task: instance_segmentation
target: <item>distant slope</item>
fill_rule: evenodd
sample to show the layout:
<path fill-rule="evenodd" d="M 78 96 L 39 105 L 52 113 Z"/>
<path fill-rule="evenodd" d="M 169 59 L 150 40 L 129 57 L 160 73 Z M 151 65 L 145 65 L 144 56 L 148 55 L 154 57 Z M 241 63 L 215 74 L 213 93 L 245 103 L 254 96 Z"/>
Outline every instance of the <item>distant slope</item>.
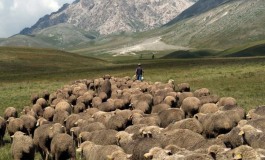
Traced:
<path fill-rule="evenodd" d="M 258 41 L 264 40 L 265 34 L 265 5 L 264 1 L 258 0 L 234 0 L 223 4 L 218 7 L 208 11 L 204 13 L 185 20 L 180 21 L 175 24 L 168 27 L 164 27 L 159 31 L 162 36 L 162 40 L 168 44 L 184 46 L 196 48 L 208 48 L 224 50 L 230 48 L 240 45 L 244 45 Z"/>
<path fill-rule="evenodd" d="M 175 18 L 171 20 L 171 21 L 166 24 L 165 25 L 165 26 L 169 26 L 174 24 L 179 21 L 199 15 L 215 8 L 227 2 L 231 1 L 233 0 L 199 0 L 199 1 L 187 9 L 185 10 Z"/>
<path fill-rule="evenodd" d="M 7 75 L 19 76 L 28 75 L 33 75 L 62 72 L 73 72 L 77 69 L 92 69 L 99 66 L 102 66 L 102 64 L 107 65 L 108 63 L 102 60 L 83 56 L 78 55 L 71 53 L 58 50 L 48 49 L 39 49 L 35 48 L 17 47 L 18 48 L 10 47 L 0 47 L 0 76 L 2 80 Z"/>
<path fill-rule="evenodd" d="M 265 44 L 261 44 L 259 45 L 253 46 L 243 50 L 239 51 L 229 54 L 228 54 L 224 56 L 231 57 L 245 57 L 260 56 L 265 56 Z"/>

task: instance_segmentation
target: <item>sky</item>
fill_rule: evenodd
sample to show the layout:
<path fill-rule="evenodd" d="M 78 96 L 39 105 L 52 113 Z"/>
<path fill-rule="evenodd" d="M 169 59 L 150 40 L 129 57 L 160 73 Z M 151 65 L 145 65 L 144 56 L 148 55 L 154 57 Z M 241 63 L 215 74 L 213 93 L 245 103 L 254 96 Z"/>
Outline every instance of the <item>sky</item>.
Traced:
<path fill-rule="evenodd" d="M 71 3 L 75 0 L 0 0 L 0 38 L 6 38 L 18 33 L 23 29 L 26 27 L 30 27 L 35 24 L 38 20 L 40 18 L 47 14 L 49 14 L 58 10 L 63 4 L 67 3 Z"/>

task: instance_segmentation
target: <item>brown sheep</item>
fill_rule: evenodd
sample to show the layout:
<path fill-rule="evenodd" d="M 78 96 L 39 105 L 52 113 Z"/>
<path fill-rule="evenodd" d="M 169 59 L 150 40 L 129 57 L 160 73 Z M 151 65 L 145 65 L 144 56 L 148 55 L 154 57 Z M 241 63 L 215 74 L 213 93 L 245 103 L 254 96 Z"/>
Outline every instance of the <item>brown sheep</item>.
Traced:
<path fill-rule="evenodd" d="M 52 139 L 56 134 L 61 133 L 65 133 L 65 127 L 58 123 L 54 123 L 56 124 L 44 124 L 40 126 L 34 131 L 34 135 L 33 138 L 34 144 L 37 148 L 37 149 L 40 153 L 43 159 L 47 160 L 49 155 L 50 155 L 50 143 Z"/>
<path fill-rule="evenodd" d="M 147 103 L 149 102 L 143 101 L 136 101 L 136 103 L 132 103 L 131 105 L 133 109 L 137 109 L 143 111 L 143 112 L 149 114 L 147 113 L 151 113 L 151 108 L 149 104 Z"/>
<path fill-rule="evenodd" d="M 75 123 L 80 119 L 80 115 L 76 114 L 72 114 L 68 116 L 64 121 L 64 122 L 66 129 L 67 133 L 70 133 L 70 129 L 73 127 L 75 127 Z"/>
<path fill-rule="evenodd" d="M 203 127 L 201 123 L 195 118 L 186 118 L 169 125 L 165 128 L 165 132 L 166 131 L 177 129 L 188 129 L 194 132 L 201 134 L 203 131 Z"/>
<path fill-rule="evenodd" d="M 60 111 L 67 111 L 70 115 L 72 111 L 72 107 L 70 103 L 69 105 L 69 103 L 65 101 L 62 101 L 58 103 L 55 107 L 55 112 Z"/>
<path fill-rule="evenodd" d="M 202 104 L 209 103 L 215 103 L 216 104 L 219 100 L 219 96 L 218 96 L 214 94 L 212 95 L 205 96 L 199 97 L 198 97 L 200 100 Z"/>
<path fill-rule="evenodd" d="M 163 103 L 164 104 L 159 104 L 152 106 L 152 110 L 151 113 L 158 113 L 165 110 L 169 109 L 171 107 L 167 104 Z"/>
<path fill-rule="evenodd" d="M 36 128 L 37 120 L 36 118 L 30 115 L 23 115 L 19 117 L 23 120 L 24 124 L 24 128 L 27 130 L 27 134 L 32 137 L 35 129 Z"/>
<path fill-rule="evenodd" d="M 11 146 L 11 150 L 12 158 L 15 160 L 27 159 L 28 160 L 34 160 L 35 152 L 35 147 L 33 141 L 34 140 L 30 137 L 23 134 L 25 133 L 18 131 L 13 136 L 13 142 Z"/>
<path fill-rule="evenodd" d="M 24 122 L 21 118 L 17 118 L 11 117 L 7 120 L 7 131 L 11 138 L 12 134 L 13 136 L 15 132 L 20 131 L 24 132 L 25 133 L 27 132 L 25 128 L 24 127 Z M 12 137 L 11 140 L 12 142 Z"/>
<path fill-rule="evenodd" d="M 194 96 L 198 98 L 201 97 L 205 96 L 209 96 L 210 94 L 210 93 L 209 89 L 205 88 L 201 88 L 194 91 Z"/>
<path fill-rule="evenodd" d="M 99 97 L 94 97 L 92 100 L 92 107 L 94 108 L 98 108 L 98 106 L 102 103 L 102 99 Z"/>
<path fill-rule="evenodd" d="M 214 113 L 218 111 L 219 110 L 218 106 L 214 103 L 207 103 L 203 104 L 199 109 L 199 112 L 202 113 L 206 114 L 209 113 Z"/>
<path fill-rule="evenodd" d="M 218 107 L 225 106 L 232 106 L 230 107 L 235 106 L 237 105 L 237 102 L 235 98 L 231 97 L 222 97 L 222 99 L 221 97 L 217 103 Z"/>
<path fill-rule="evenodd" d="M 87 141 L 83 143 L 77 151 L 83 152 L 82 153 L 86 160 L 96 160 L 94 159 L 101 160 L 105 160 L 113 156 L 114 153 L 123 152 L 125 156 L 121 158 L 123 159 L 120 160 L 126 160 L 128 159 L 122 148 L 118 146 L 114 145 L 97 145 L 92 142 Z"/>
<path fill-rule="evenodd" d="M 190 85 L 187 83 L 179 83 L 181 84 L 177 84 L 178 90 L 180 92 L 190 92 Z"/>
<path fill-rule="evenodd" d="M 39 100 L 39 95 L 37 94 L 32 94 L 30 98 L 32 104 L 34 105 L 36 102 L 38 98 Z"/>
<path fill-rule="evenodd" d="M 18 116 L 18 114 L 16 108 L 12 107 L 7 107 L 4 112 L 4 119 L 7 120 L 11 117 L 17 118 Z"/>
<path fill-rule="evenodd" d="M 177 104 L 176 98 L 172 96 L 166 96 L 164 100 L 164 104 L 165 103 L 172 107 L 172 108 L 176 107 L 176 102 Z"/>
<path fill-rule="evenodd" d="M 4 118 L 0 117 L 0 146 L 4 145 L 4 140 L 3 140 L 6 130 L 6 120 Z"/>
<path fill-rule="evenodd" d="M 48 103 L 44 98 L 39 98 L 36 102 L 36 104 L 38 104 L 43 108 L 47 107 Z"/>
<path fill-rule="evenodd" d="M 86 109 L 86 105 L 84 103 L 78 102 L 77 104 L 73 106 L 73 113 L 77 114 L 81 112 L 84 112 Z"/>
<path fill-rule="evenodd" d="M 164 135 L 162 139 L 163 146 L 166 146 L 171 144 L 176 145 L 182 148 L 187 148 L 185 149 L 191 148 L 196 145 L 196 144 L 201 142 L 205 140 L 205 138 L 200 134 L 192 131 L 188 129 L 174 129 L 176 130 L 172 130 L 165 132 L 163 132 Z"/>
<path fill-rule="evenodd" d="M 180 107 L 181 106 L 184 99 L 188 97 L 194 97 L 194 94 L 191 92 L 181 92 L 183 93 L 178 92 L 178 94 L 177 99 L 178 99 L 177 103 L 177 107 Z"/>
<path fill-rule="evenodd" d="M 56 134 L 52 139 L 51 144 L 51 157 L 54 157 L 55 159 L 56 160 L 63 160 L 68 159 L 75 160 L 76 158 L 75 148 L 73 140 L 71 136 L 67 134 L 63 133 L 58 133 L 60 134 Z"/>
<path fill-rule="evenodd" d="M 218 139 L 222 140 L 225 145 L 229 148 L 235 148 L 239 146 L 243 145 L 244 142 L 241 136 L 239 135 L 240 131 L 240 127 L 233 127 L 231 131 L 225 134 L 219 134 L 221 135 L 217 136 L 217 140 Z"/>
<path fill-rule="evenodd" d="M 36 116 L 43 117 L 43 113 L 44 111 L 41 105 L 37 104 L 35 104 L 32 106 L 32 110 L 38 115 Z"/>
<path fill-rule="evenodd" d="M 195 97 L 188 97 L 184 99 L 181 106 L 181 109 L 185 112 L 185 116 L 188 118 L 194 117 L 192 116 L 197 113 L 198 113 L 198 111 L 201 105 L 201 103 L 199 99 Z"/>
<path fill-rule="evenodd" d="M 118 131 L 110 129 L 104 129 L 102 130 L 98 130 L 90 132 L 82 132 L 80 133 L 78 139 L 79 137 L 79 144 L 81 141 L 81 143 L 85 141 L 90 141 L 96 144 L 101 145 L 113 145 L 117 144 L 116 137 L 116 133 L 117 135 Z"/>
<path fill-rule="evenodd" d="M 194 116 L 196 118 L 199 120 L 203 127 L 203 135 L 208 138 L 216 137 L 220 134 L 224 134 L 229 132 L 235 125 L 233 120 L 230 119 L 227 115 L 223 113 L 216 112 L 211 114 L 210 113 L 208 114 L 199 113 Z"/>
<path fill-rule="evenodd" d="M 169 108 L 169 109 L 159 112 L 158 115 L 161 120 L 161 127 L 165 128 L 166 127 L 170 124 L 181 120 L 185 118 L 185 114 L 184 111 L 178 108 Z"/>
<path fill-rule="evenodd" d="M 106 102 L 102 102 L 98 107 L 99 110 L 106 112 L 110 112 L 115 110 L 116 109 L 113 103 L 112 103 L 108 101 Z"/>
<path fill-rule="evenodd" d="M 153 104 L 156 105 L 161 104 L 163 101 L 165 97 L 163 96 L 154 96 L 153 100 Z"/>
<path fill-rule="evenodd" d="M 159 160 L 164 159 L 168 156 L 172 154 L 170 150 L 163 149 L 160 147 L 154 147 L 150 149 L 149 152 L 144 154 L 144 156 L 146 159 Z"/>
<path fill-rule="evenodd" d="M 253 119 L 264 118 L 265 116 L 265 106 L 259 106 L 254 109 L 249 110 L 247 116 L 248 119 Z"/>
<path fill-rule="evenodd" d="M 44 118 L 49 121 L 52 121 L 53 119 L 53 117 L 55 113 L 55 109 L 54 108 L 49 106 L 50 107 L 46 107 L 44 110 L 43 114 L 43 118 Z"/>
<path fill-rule="evenodd" d="M 59 123 L 63 125 L 64 125 L 65 118 L 66 119 L 69 115 L 70 114 L 66 111 L 62 110 L 58 110 L 56 111 L 55 112 L 55 113 L 53 117 L 53 122 L 55 123 Z"/>
<path fill-rule="evenodd" d="M 100 93 L 101 92 L 105 92 L 106 93 L 108 98 L 111 97 L 111 86 L 110 79 L 106 77 L 105 77 L 103 82 L 100 87 L 99 92 Z"/>
<path fill-rule="evenodd" d="M 123 116 L 119 114 L 114 114 L 116 115 L 111 116 L 107 123 L 106 122 L 106 127 L 109 129 L 113 129 L 119 131 L 123 130 L 128 126 L 132 124 L 131 119 L 130 121 L 129 117 L 123 117 Z"/>

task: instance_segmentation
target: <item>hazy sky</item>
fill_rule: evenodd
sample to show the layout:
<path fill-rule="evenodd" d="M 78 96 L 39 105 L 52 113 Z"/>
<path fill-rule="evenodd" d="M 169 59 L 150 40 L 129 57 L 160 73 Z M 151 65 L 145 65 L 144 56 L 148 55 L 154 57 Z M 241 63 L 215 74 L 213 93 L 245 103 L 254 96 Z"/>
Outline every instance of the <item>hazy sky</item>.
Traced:
<path fill-rule="evenodd" d="M 20 31 L 26 27 L 30 27 L 35 24 L 38 20 L 40 18 L 47 14 L 51 14 L 50 13 L 58 10 L 63 4 L 67 3 L 71 3 L 75 0 L 0 0 L 0 38 L 5 38 L 11 36 L 20 32 Z"/>

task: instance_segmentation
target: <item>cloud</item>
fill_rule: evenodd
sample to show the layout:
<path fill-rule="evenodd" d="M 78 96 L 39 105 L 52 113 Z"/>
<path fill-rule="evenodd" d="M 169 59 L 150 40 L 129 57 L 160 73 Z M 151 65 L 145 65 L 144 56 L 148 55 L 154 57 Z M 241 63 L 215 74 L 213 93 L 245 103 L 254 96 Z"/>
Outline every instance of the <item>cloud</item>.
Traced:
<path fill-rule="evenodd" d="M 67 3 L 71 3 L 75 0 L 1 0 L 0 3 L 0 37 L 8 37 L 18 33 L 23 29 L 26 27 L 30 27 L 35 24 L 38 20 L 40 18 L 47 14 L 51 14 L 50 13 L 58 10 L 63 4 Z"/>

